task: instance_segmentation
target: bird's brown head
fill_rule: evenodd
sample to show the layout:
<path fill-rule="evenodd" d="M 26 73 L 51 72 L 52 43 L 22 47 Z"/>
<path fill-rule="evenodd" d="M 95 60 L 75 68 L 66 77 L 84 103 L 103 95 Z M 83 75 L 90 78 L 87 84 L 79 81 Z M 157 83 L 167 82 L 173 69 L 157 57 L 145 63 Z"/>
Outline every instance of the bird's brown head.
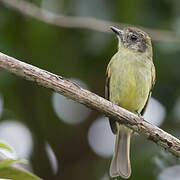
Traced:
<path fill-rule="evenodd" d="M 152 48 L 151 39 L 149 35 L 143 31 L 137 28 L 133 27 L 128 27 L 123 29 L 123 30 L 116 28 L 112 26 L 111 27 L 112 31 L 116 34 L 119 40 L 119 48 L 123 47 L 128 48 L 134 51 L 142 53 L 146 53 L 150 56 L 152 56 Z"/>

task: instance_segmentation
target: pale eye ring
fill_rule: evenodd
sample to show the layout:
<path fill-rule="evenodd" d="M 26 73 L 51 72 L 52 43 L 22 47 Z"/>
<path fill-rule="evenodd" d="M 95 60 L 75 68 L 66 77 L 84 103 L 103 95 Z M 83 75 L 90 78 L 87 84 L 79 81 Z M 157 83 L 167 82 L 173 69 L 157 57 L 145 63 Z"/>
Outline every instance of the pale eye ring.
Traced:
<path fill-rule="evenodd" d="M 130 36 L 131 40 L 135 42 L 138 38 L 139 37 L 135 34 L 133 34 Z"/>

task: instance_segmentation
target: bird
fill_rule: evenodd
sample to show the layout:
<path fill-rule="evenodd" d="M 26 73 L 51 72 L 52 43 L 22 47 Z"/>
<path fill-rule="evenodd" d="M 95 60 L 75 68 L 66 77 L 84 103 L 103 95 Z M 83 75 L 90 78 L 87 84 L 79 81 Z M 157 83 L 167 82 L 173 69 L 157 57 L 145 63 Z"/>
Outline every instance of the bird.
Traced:
<path fill-rule="evenodd" d="M 115 33 L 118 39 L 118 49 L 114 56 L 111 59 L 107 67 L 106 75 L 105 94 L 105 98 L 109 100 L 113 103 L 141 117 L 142 117 L 146 109 L 147 105 L 152 93 L 152 90 L 154 86 L 156 77 L 155 72 L 155 67 L 153 61 L 152 45 L 150 36 L 145 32 L 138 28 L 134 27 L 125 27 L 124 29 L 120 29 L 111 25 L 111 30 Z M 115 148 L 112 159 L 110 167 L 109 173 L 111 177 L 117 177 L 119 176 L 127 180 L 131 175 L 130 150 L 130 141 L 133 130 L 127 127 L 123 124 L 118 121 L 118 123 L 115 119 L 109 118 L 110 125 L 112 132 L 116 135 Z"/>

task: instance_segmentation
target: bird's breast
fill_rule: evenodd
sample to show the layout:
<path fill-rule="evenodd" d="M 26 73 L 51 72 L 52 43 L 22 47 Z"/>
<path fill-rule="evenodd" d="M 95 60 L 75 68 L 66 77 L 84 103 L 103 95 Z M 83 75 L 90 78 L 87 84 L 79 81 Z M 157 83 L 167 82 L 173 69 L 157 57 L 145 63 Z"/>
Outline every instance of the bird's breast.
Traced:
<path fill-rule="evenodd" d="M 136 111 L 141 112 L 141 111 L 145 105 L 148 98 L 149 93 L 151 86 L 151 78 L 152 80 L 151 73 L 151 68 L 146 64 L 141 63 L 143 62 L 137 61 L 123 61 L 125 62 L 118 63 L 114 66 L 112 66 L 111 76 L 110 83 L 110 100 L 115 103 L 117 103 L 122 107 L 130 111 L 135 113 Z"/>

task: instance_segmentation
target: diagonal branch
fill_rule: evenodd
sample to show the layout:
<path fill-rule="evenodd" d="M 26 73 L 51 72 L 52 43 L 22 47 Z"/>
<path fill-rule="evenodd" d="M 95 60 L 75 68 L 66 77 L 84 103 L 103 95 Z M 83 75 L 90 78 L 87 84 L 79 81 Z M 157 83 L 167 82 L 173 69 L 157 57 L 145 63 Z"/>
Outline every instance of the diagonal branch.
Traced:
<path fill-rule="evenodd" d="M 34 18 L 43 22 L 61 27 L 72 28 L 86 29 L 107 33 L 111 33 L 111 32 L 107 27 L 114 25 L 122 28 L 129 25 L 127 24 L 120 23 L 107 21 L 94 18 L 90 17 L 79 17 L 67 16 L 55 14 L 51 12 L 44 9 L 42 9 L 24 0 L 0 0 L 2 2 L 6 5 L 7 5 L 15 9 L 23 14 Z M 153 40 L 160 41 L 180 41 L 180 35 L 174 32 L 165 30 L 158 30 L 136 26 L 147 32 L 151 35 Z M 131 25 L 131 26 L 135 26 L 133 25 Z"/>
<path fill-rule="evenodd" d="M 6 55 L 0 52 L 0 68 L 21 77 L 25 79 L 33 82 L 43 87 L 48 88 L 52 90 L 87 106 L 92 109 L 96 110 L 103 113 L 108 116 L 116 119 L 130 128 L 142 135 L 146 137 L 150 140 L 163 147 L 176 156 L 180 157 L 180 140 L 171 135 L 159 128 L 151 124 L 146 121 L 143 121 L 138 117 L 134 114 L 120 107 L 115 105 L 101 97 L 91 92 L 80 87 L 74 83 L 60 76 L 56 75 L 44 70 L 26 63 L 20 61 L 16 59 Z"/>

